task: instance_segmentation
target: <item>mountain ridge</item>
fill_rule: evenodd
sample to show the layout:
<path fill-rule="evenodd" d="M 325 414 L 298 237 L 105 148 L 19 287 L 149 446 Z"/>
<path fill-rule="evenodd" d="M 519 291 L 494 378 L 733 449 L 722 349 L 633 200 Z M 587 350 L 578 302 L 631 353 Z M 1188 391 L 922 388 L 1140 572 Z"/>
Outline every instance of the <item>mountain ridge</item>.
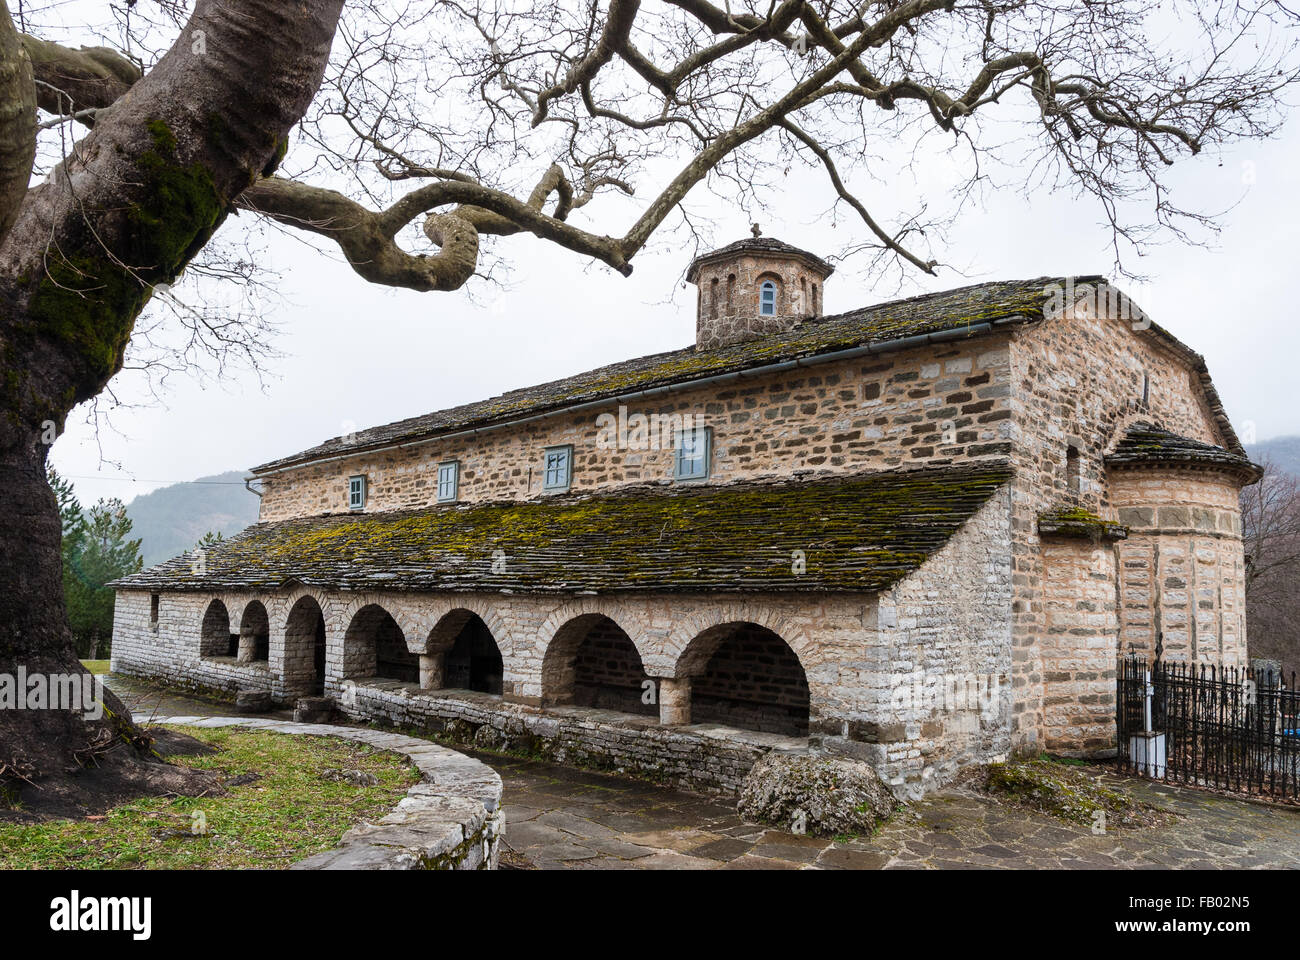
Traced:
<path fill-rule="evenodd" d="M 247 471 L 236 470 L 170 485 L 139 495 L 126 504 L 126 512 L 132 523 L 132 537 L 141 539 L 141 553 L 146 568 L 186 552 L 206 533 L 213 531 L 229 537 L 258 520 L 259 499 L 242 486 Z"/>

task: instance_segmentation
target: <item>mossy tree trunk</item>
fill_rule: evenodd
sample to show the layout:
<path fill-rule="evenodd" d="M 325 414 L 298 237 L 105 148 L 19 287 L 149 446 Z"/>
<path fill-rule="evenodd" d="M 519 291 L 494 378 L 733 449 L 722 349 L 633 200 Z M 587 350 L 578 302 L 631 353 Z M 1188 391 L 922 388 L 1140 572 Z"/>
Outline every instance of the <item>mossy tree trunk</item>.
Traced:
<path fill-rule="evenodd" d="M 30 61 L 0 0 L 0 358 L 0 488 L 5 494 L 5 521 L 0 527 L 0 674 L 80 672 L 64 607 L 58 505 L 44 475 L 49 446 L 75 404 L 95 397 L 120 368 L 136 319 L 158 283 L 171 282 L 208 240 L 240 193 L 271 168 L 321 82 L 343 0 L 200 0 L 175 46 L 125 94 L 109 84 L 91 130 L 45 182 L 28 189 L 36 131 L 36 93 Z M 110 699 L 111 715 L 92 723 L 71 712 L 0 710 L 0 780 L 19 771 L 38 788 L 58 791 L 93 752 L 136 735 L 124 710 Z M 58 48 L 47 44 L 40 56 L 58 56 Z"/>

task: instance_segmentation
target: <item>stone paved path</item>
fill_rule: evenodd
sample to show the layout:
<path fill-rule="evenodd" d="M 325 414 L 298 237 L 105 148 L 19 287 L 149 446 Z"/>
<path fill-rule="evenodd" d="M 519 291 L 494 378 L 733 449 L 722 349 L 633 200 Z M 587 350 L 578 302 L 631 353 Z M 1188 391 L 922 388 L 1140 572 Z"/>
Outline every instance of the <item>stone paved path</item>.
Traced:
<path fill-rule="evenodd" d="M 1020 808 L 997 803 L 974 791 L 956 789 L 940 792 L 900 813 L 871 838 L 838 843 L 770 829 L 740 821 L 729 802 L 665 789 L 650 784 L 529 760 L 472 752 L 499 773 L 504 783 L 505 832 L 502 865 L 526 863 L 543 868 L 586 869 L 868 869 L 1081 868 L 1153 869 L 1186 868 L 1300 868 L 1300 809 L 1280 808 L 1112 775 L 1098 768 L 1096 774 L 1123 785 L 1140 798 L 1180 814 L 1173 824 L 1144 830 L 1113 830 L 1102 836 Z M 108 684 L 130 704 L 160 714 L 231 713 L 230 706 L 191 699 L 121 678 L 111 678 Z"/>

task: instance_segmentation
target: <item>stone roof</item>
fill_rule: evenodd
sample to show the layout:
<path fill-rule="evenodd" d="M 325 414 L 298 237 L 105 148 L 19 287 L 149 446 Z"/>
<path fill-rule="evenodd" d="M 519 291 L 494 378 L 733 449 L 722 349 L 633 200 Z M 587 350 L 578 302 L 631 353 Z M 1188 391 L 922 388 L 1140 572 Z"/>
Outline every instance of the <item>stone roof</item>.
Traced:
<path fill-rule="evenodd" d="M 1253 482 L 1262 475 L 1262 469 L 1243 455 L 1218 446 L 1178 435 L 1146 422 L 1134 423 L 1112 453 L 1105 458 L 1106 465 L 1119 467 L 1157 464 L 1219 467 L 1239 474 Z"/>
<path fill-rule="evenodd" d="M 1039 515 L 1038 528 L 1040 536 L 1072 537 L 1097 541 L 1112 541 L 1126 539 L 1130 530 L 1126 525 L 1107 520 L 1092 512 L 1076 507 L 1059 507 Z"/>
<path fill-rule="evenodd" d="M 973 467 L 889 471 L 824 481 L 626 488 L 616 493 L 363 514 L 330 515 L 257 524 L 207 550 L 201 575 L 194 573 L 190 556 L 179 557 L 113 583 L 116 588 L 215 591 L 226 589 L 274 590 L 296 582 L 329 589 L 572 592 L 661 591 L 874 592 L 888 587 L 916 569 L 939 548 L 1012 476 L 1009 465 L 996 461 Z M 794 551 L 804 551 L 806 570 L 796 573 Z"/>
<path fill-rule="evenodd" d="M 305 451 L 251 468 L 255 475 L 323 458 L 359 453 L 401 442 L 412 442 L 584 404 L 628 397 L 642 391 L 855 348 L 933 334 L 956 336 L 982 332 L 981 324 L 1031 322 L 1043 319 L 1049 285 L 1065 286 L 1068 278 L 1045 277 L 1031 280 L 986 283 L 904 299 L 806 321 L 793 329 L 700 352 L 693 347 L 613 364 L 567 378 L 510 392 L 493 398 L 403 420 L 329 440 Z M 1099 277 L 1074 278 L 1076 283 L 1102 281 Z"/>
<path fill-rule="evenodd" d="M 823 278 L 829 277 L 835 268 L 821 258 L 813 254 L 772 237 L 759 237 L 742 239 L 717 249 L 696 257 L 689 266 L 686 275 L 687 282 L 694 282 L 700 266 L 714 261 L 748 253 L 787 256 L 799 259 L 820 272 Z"/>

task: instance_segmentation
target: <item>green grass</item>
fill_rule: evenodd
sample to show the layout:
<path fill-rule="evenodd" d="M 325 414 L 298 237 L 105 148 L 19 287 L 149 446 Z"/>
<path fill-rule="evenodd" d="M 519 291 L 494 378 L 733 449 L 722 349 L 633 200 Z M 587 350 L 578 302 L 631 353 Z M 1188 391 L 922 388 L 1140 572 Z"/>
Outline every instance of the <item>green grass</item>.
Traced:
<path fill-rule="evenodd" d="M 100 675 L 108 674 L 110 669 L 110 660 L 82 660 L 81 663 L 91 674 Z"/>
<path fill-rule="evenodd" d="M 123 804 L 94 819 L 51 821 L 32 825 L 0 824 L 0 869 L 95 869 L 284 868 L 301 859 L 332 848 L 352 825 L 384 816 L 419 777 L 407 758 L 350 741 L 242 730 L 179 727 L 184 732 L 218 749 L 210 755 L 176 757 L 170 762 L 222 772 L 223 782 L 254 772 L 261 779 L 228 789 L 226 797 L 152 797 Z M 379 785 L 364 788 L 320 778 L 327 768 L 355 768 L 377 776 Z M 206 820 L 207 834 L 192 833 L 196 811 Z"/>

